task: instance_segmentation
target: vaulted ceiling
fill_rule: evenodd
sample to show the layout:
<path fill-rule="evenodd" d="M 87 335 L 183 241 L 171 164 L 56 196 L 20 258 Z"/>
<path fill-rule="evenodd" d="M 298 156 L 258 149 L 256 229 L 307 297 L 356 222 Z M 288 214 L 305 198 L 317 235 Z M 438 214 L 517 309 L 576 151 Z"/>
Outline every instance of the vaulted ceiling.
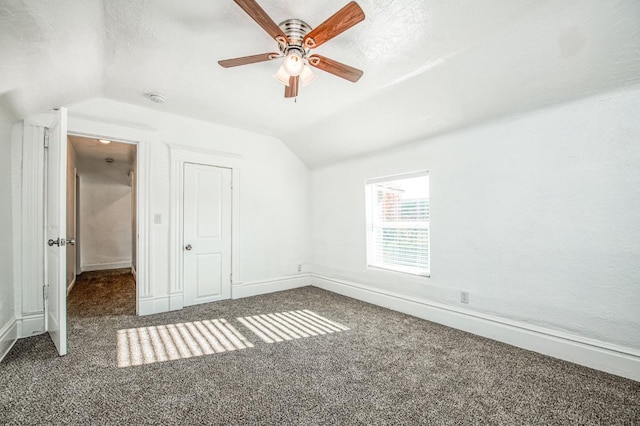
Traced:
<path fill-rule="evenodd" d="M 355 84 L 317 70 L 318 80 L 301 90 L 297 101 L 283 98 L 283 85 L 272 77 L 281 64 L 276 60 L 224 70 L 216 61 L 277 50 L 276 42 L 231 0 L 80 0 L 1 0 L 0 5 L 0 105 L 15 119 L 93 98 L 102 97 L 231 126 L 279 138 L 306 163 L 312 167 L 534 109 L 640 83 L 640 2 L 636 0 L 357 0 L 366 14 L 366 20 L 318 48 L 316 52 L 365 71 L 363 78 Z M 300 18 L 315 27 L 346 4 L 348 0 L 257 0 L 276 23 L 289 18 Z M 144 94 L 153 92 L 163 93 L 168 100 L 162 105 L 151 104 Z"/>

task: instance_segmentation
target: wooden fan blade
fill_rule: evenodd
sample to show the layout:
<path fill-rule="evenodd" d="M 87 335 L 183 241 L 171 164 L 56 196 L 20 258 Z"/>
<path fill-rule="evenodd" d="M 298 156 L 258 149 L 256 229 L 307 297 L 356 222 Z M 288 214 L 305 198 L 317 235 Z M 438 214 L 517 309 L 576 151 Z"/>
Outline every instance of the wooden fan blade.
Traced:
<path fill-rule="evenodd" d="M 315 54 L 309 57 L 309 65 L 340 77 L 352 82 L 357 82 L 363 74 L 363 71 L 341 63 L 339 62 L 323 56 Z"/>
<path fill-rule="evenodd" d="M 223 68 L 228 68 L 237 66 L 244 65 L 271 60 L 281 56 L 277 53 L 264 53 L 250 56 L 242 57 L 231 59 L 217 61 Z"/>
<path fill-rule="evenodd" d="M 345 6 L 306 35 L 303 40 L 306 48 L 315 48 L 321 45 L 365 19 L 364 13 L 360 6 L 354 1 L 352 1 Z"/>
<path fill-rule="evenodd" d="M 299 80 L 299 76 L 290 76 L 289 81 L 289 85 L 285 87 L 285 98 L 289 98 L 296 97 L 298 96 Z"/>
<path fill-rule="evenodd" d="M 259 5 L 255 0 L 233 0 L 273 38 L 277 41 L 286 43 L 287 39 L 284 33 L 280 28 Z"/>

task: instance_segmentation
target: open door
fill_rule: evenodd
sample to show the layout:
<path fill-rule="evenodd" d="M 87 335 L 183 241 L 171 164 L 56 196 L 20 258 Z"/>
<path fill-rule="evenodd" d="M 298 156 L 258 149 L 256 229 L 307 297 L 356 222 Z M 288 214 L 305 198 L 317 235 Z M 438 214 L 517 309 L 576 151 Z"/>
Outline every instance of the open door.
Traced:
<path fill-rule="evenodd" d="M 47 330 L 60 356 L 67 354 L 66 291 L 66 244 L 75 242 L 66 238 L 66 196 L 67 130 L 67 112 L 66 108 L 60 108 L 47 132 L 46 153 L 46 230 L 45 235 L 47 240 L 45 253 L 46 283 L 45 300 L 46 324 Z"/>

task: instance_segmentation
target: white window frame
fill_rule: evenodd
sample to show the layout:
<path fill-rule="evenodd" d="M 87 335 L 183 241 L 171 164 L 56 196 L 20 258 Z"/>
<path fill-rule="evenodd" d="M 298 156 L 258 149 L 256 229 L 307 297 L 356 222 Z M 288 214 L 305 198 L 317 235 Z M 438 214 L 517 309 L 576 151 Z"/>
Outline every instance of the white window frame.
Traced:
<path fill-rule="evenodd" d="M 428 234 L 427 241 L 427 263 L 426 268 L 419 268 L 394 264 L 388 264 L 376 261 L 376 253 L 375 248 L 377 244 L 377 238 L 375 235 L 375 202 L 374 185 L 376 184 L 420 177 L 427 177 L 427 186 L 429 186 L 429 171 L 419 171 L 414 172 L 370 179 L 365 180 L 365 196 L 366 228 L 365 232 L 366 238 L 366 263 L 368 268 L 379 269 L 425 277 L 430 277 L 431 250 L 430 245 L 431 236 L 430 227 L 430 220 L 419 222 L 385 222 L 387 227 L 402 228 L 427 229 Z"/>

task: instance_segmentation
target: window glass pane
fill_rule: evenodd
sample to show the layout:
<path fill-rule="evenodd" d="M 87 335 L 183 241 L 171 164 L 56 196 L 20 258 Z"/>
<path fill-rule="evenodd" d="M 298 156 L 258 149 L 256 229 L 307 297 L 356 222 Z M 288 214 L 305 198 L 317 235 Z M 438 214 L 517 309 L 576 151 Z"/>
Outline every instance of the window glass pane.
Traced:
<path fill-rule="evenodd" d="M 388 269 L 422 275 L 429 275 L 429 196 L 428 173 L 413 174 L 404 178 L 400 176 L 387 179 L 376 179 L 366 184 L 367 204 L 367 255 L 368 265 Z"/>

